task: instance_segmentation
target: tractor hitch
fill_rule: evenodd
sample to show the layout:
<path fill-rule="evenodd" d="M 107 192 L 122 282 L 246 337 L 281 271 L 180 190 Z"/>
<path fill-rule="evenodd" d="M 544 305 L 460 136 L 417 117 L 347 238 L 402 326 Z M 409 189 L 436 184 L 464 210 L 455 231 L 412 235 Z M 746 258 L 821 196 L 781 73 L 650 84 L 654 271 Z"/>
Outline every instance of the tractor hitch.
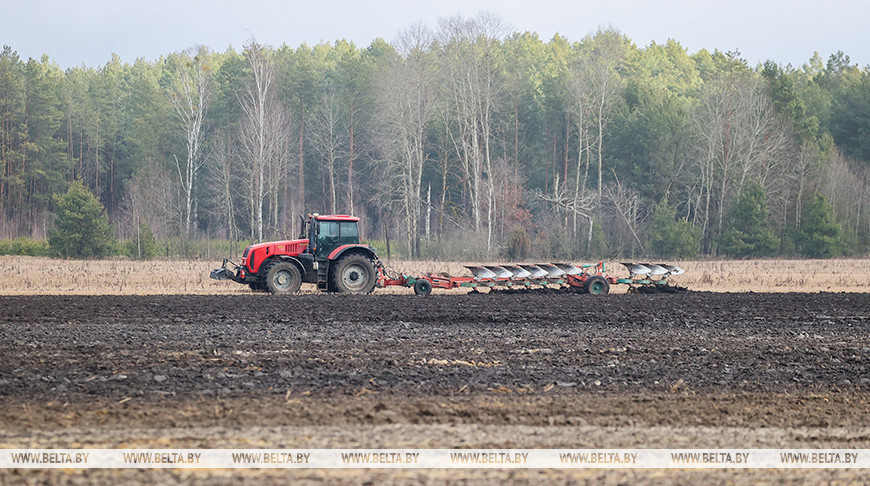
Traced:
<path fill-rule="evenodd" d="M 239 273 L 240 266 L 231 261 L 226 258 L 224 258 L 222 265 L 220 268 L 213 269 L 210 273 L 210 278 L 218 280 L 232 280 L 238 282 L 243 282 L 244 278 L 240 276 L 240 271 Z M 235 270 L 228 269 L 227 264 L 234 266 Z"/>

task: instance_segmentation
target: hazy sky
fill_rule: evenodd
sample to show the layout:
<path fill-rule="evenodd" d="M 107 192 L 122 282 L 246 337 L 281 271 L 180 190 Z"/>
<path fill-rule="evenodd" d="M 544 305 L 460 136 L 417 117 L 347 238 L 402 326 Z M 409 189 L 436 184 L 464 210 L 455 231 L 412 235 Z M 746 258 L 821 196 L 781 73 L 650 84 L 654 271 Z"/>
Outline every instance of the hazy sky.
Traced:
<path fill-rule="evenodd" d="M 231 45 L 239 50 L 249 38 L 277 47 L 285 43 L 293 47 L 344 38 L 364 47 L 379 36 L 391 42 L 401 30 L 419 21 L 435 29 L 439 18 L 457 15 L 472 16 L 483 10 L 497 14 L 514 31 L 534 31 L 546 42 L 557 32 L 571 40 L 578 40 L 598 27 L 612 25 L 631 38 L 639 47 L 676 38 L 691 54 L 701 49 L 738 50 L 752 65 L 770 58 L 781 64 L 803 65 L 816 50 L 824 58 L 841 49 L 860 67 L 870 64 L 870 3 L 866 0 L 717 0 L 629 0 L 623 1 L 591 0 L 341 0 L 323 1 L 233 0 L 0 0 L 0 44 L 10 45 L 24 59 L 47 54 L 63 68 L 78 65 L 103 66 L 115 52 L 128 63 L 141 56 L 151 61 L 165 54 L 202 44 L 221 52 Z"/>

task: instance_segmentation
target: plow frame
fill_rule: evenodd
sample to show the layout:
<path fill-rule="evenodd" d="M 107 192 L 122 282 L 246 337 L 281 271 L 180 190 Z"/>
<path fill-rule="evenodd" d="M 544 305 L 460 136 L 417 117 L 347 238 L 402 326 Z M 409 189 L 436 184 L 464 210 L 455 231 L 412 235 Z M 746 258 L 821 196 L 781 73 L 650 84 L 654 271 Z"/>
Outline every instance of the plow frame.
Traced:
<path fill-rule="evenodd" d="M 529 289 L 533 288 L 571 290 L 580 293 L 588 292 L 587 281 L 595 276 L 608 285 L 618 283 L 619 279 L 605 276 L 605 265 L 602 260 L 595 264 L 584 264 L 576 267 L 583 270 L 582 273 L 543 277 L 455 277 L 442 274 L 429 273 L 419 276 L 402 274 L 393 278 L 385 274 L 383 267 L 379 268 L 377 286 L 381 288 L 391 286 L 413 287 L 417 295 L 425 296 L 430 294 L 433 288 L 446 290 L 464 288 L 469 288 L 473 292 L 477 292 L 481 288 L 487 288 L 491 290 L 506 290 Z M 594 291 L 589 293 L 608 293 L 606 288 L 602 291 Z"/>

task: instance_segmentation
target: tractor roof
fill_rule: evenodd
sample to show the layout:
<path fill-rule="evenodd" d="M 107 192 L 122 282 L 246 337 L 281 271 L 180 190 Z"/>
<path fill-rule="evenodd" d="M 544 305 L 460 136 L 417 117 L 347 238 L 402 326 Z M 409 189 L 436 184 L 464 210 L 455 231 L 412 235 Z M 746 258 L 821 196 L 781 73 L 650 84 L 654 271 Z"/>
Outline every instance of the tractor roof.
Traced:
<path fill-rule="evenodd" d="M 314 218 L 319 221 L 341 221 L 356 222 L 360 221 L 360 218 L 348 215 L 314 215 Z"/>

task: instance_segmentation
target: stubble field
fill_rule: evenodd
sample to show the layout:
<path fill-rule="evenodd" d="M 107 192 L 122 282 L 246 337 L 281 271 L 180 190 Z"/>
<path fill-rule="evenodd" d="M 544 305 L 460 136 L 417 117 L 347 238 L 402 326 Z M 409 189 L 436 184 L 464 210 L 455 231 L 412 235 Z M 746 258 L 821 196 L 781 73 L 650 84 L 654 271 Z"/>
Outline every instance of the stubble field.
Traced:
<path fill-rule="evenodd" d="M 149 261 L 107 260 L 94 261 L 58 260 L 36 257 L 0 256 L 0 295 L 207 295 L 250 294 L 249 288 L 231 282 L 210 280 L 209 271 L 220 265 L 219 261 L 192 260 L 188 261 L 158 260 Z M 684 275 L 672 277 L 672 281 L 696 291 L 719 292 L 867 292 L 870 288 L 870 259 L 839 259 L 829 260 L 670 261 L 686 270 Z M 416 275 L 431 272 L 446 272 L 454 276 L 471 275 L 462 263 L 395 260 L 386 262 L 389 271 Z M 617 262 L 605 262 L 608 275 L 628 277 L 628 271 Z M 376 290 L 376 293 L 413 293 L 410 289 L 394 288 Z M 303 284 L 303 292 L 316 292 L 311 284 Z M 624 292 L 625 287 L 617 286 L 611 290 L 615 293 Z M 489 262 L 468 262 L 475 265 Z"/>
<path fill-rule="evenodd" d="M 67 262 L 3 257 L 0 268 L 9 277 L 2 281 L 0 331 L 0 447 L 292 448 L 870 448 L 870 299 L 867 260 L 763 262 L 682 262 L 687 271 L 678 282 L 694 291 L 679 294 L 590 296 L 562 294 L 465 295 L 462 291 L 417 298 L 404 289 L 364 296 L 253 294 L 237 284 L 207 280 L 213 262 Z M 490 470 L 190 470 L 0 470 L 0 483 L 206 482 L 225 485 L 248 479 L 272 483 L 496 483 L 511 482 L 571 484 L 748 483 L 789 484 L 797 481 L 860 484 L 867 478 L 861 470 Z M 396 263 L 392 265 L 403 272 L 447 271 L 462 275 L 462 265 Z"/>

